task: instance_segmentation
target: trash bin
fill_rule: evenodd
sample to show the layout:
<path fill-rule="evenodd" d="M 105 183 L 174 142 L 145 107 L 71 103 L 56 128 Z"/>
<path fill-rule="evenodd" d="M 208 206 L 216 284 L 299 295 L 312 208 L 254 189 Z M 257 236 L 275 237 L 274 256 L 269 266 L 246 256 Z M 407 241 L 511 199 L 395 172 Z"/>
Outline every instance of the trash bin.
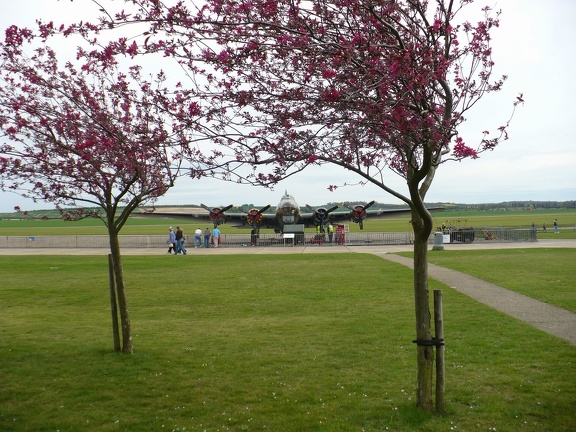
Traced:
<path fill-rule="evenodd" d="M 444 250 L 443 241 L 444 240 L 443 233 L 441 232 L 435 232 L 434 237 L 433 250 Z"/>
<path fill-rule="evenodd" d="M 343 244 L 345 243 L 345 226 L 342 224 L 338 224 L 336 230 L 336 244 L 344 245 Z"/>

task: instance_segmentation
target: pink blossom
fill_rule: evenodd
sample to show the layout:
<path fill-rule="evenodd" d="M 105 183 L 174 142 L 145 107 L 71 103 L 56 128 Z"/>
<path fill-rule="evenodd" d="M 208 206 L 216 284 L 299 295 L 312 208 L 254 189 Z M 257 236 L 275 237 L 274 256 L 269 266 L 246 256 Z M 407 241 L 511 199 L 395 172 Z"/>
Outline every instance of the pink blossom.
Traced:
<path fill-rule="evenodd" d="M 336 71 L 331 69 L 326 68 L 326 69 L 323 70 L 322 76 L 324 79 L 328 79 L 332 78 L 336 76 Z"/>
<path fill-rule="evenodd" d="M 465 145 L 465 144 L 461 137 L 458 137 L 454 146 L 452 152 L 455 157 L 459 159 L 467 158 L 469 157 L 475 159 L 479 157 L 477 151 Z"/>

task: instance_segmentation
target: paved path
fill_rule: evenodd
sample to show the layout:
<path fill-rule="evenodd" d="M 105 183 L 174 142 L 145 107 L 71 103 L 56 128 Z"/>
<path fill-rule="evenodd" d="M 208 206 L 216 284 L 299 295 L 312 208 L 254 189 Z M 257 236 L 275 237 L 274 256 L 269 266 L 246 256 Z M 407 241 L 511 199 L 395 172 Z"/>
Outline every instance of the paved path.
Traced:
<path fill-rule="evenodd" d="M 493 308 L 525 322 L 535 327 L 569 342 L 576 346 L 576 314 L 562 308 L 545 303 L 469 275 L 432 264 L 429 264 L 428 271 L 430 277 L 445 284 L 451 288 Z M 399 255 L 391 254 L 376 254 L 383 258 L 413 268 L 413 260 Z"/>
<path fill-rule="evenodd" d="M 566 310 L 514 292 L 469 275 L 435 265 L 429 263 L 429 276 L 470 297 L 495 309 L 526 322 L 535 327 L 576 345 L 576 314 Z M 396 255 L 397 252 L 413 250 L 411 245 L 384 246 L 330 246 L 281 247 L 247 247 L 199 249 L 188 248 L 188 256 L 171 257 L 166 259 L 188 259 L 197 254 L 207 255 L 242 254 L 332 253 L 352 252 L 357 253 L 370 253 L 380 257 L 413 268 L 412 259 Z M 444 250 L 518 249 L 533 248 L 576 248 L 576 240 L 555 240 L 541 240 L 537 242 L 452 244 L 444 245 Z M 0 255 L 106 255 L 109 251 L 105 249 L 60 249 L 48 248 L 40 249 L 28 248 L 26 249 L 0 249 Z M 140 249 L 135 248 L 122 250 L 123 255 L 158 255 L 163 253 L 157 249 Z"/>

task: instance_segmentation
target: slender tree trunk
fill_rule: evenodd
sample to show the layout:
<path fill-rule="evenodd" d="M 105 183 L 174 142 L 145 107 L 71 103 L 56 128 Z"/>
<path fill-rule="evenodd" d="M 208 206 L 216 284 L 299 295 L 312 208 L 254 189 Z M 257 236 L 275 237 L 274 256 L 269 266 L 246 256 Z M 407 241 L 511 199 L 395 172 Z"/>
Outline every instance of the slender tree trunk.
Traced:
<path fill-rule="evenodd" d="M 433 347 L 425 345 L 426 341 L 432 341 L 431 328 L 431 322 L 429 304 L 429 299 L 427 261 L 427 240 L 422 240 L 419 235 L 415 235 L 414 250 L 414 286 L 416 321 L 417 363 L 418 368 L 417 375 L 417 405 L 426 411 L 432 412 L 433 408 Z"/>
<path fill-rule="evenodd" d="M 433 397 L 434 351 L 432 344 L 430 304 L 428 284 L 428 239 L 431 231 L 432 217 L 423 205 L 423 201 L 419 201 L 422 211 L 418 211 L 416 207 L 412 207 L 412 218 L 411 222 L 414 230 L 414 290 L 416 325 L 417 367 L 417 406 L 428 412 L 432 412 L 434 408 Z M 419 196 L 414 194 L 415 198 L 419 200 Z"/>
<path fill-rule="evenodd" d="M 114 266 L 114 272 L 116 284 L 116 294 L 121 321 L 122 341 L 122 353 L 132 353 L 133 349 L 130 320 L 129 315 L 124 281 L 123 270 L 118 233 L 109 228 L 110 249 Z"/>

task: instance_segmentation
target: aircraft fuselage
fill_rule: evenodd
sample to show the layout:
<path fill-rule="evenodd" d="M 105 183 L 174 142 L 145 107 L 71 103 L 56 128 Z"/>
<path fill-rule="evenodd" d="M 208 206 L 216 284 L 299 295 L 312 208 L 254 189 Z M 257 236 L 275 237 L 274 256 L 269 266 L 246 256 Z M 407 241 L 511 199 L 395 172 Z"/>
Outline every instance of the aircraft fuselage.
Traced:
<path fill-rule="evenodd" d="M 280 231 L 283 232 L 284 225 L 295 224 L 299 222 L 301 215 L 300 208 L 293 196 L 286 192 L 281 199 L 276 209 L 276 217 Z"/>

